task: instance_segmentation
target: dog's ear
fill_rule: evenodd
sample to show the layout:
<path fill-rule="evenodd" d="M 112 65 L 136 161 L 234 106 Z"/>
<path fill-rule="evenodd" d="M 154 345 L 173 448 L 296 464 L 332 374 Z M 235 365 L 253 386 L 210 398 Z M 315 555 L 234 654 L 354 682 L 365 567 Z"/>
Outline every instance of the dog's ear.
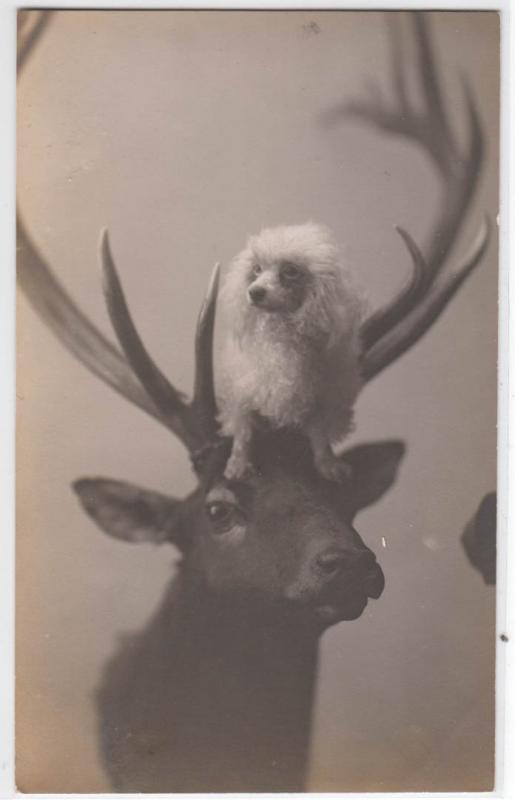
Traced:
<path fill-rule="evenodd" d="M 364 311 L 365 304 L 361 295 L 353 285 L 350 276 L 335 262 L 333 270 L 321 271 L 314 271 L 315 279 L 312 283 L 303 310 L 303 324 L 308 333 L 311 329 L 317 334 L 326 334 L 326 346 L 328 350 L 340 345 L 343 338 L 349 348 L 353 347 L 353 341 L 357 333 Z"/>
<path fill-rule="evenodd" d="M 314 271 L 309 293 L 307 294 L 302 312 L 303 324 L 304 328 L 309 335 L 311 330 L 318 335 L 323 334 L 327 337 L 326 346 L 331 348 L 339 336 L 340 332 L 339 298 L 335 292 L 335 281 L 333 276 L 330 272 Z"/>
<path fill-rule="evenodd" d="M 354 515 L 360 510 L 376 502 L 389 490 L 396 480 L 400 463 L 404 456 L 406 448 L 404 442 L 399 440 L 389 440 L 391 441 L 377 442 L 357 446 L 347 451 L 342 455 L 342 459 L 349 465 L 351 473 L 351 501 Z"/>

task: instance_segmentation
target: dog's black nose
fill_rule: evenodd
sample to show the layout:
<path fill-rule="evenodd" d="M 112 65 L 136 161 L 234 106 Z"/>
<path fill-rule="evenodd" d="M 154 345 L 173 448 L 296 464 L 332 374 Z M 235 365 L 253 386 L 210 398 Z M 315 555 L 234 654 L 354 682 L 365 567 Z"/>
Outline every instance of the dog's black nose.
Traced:
<path fill-rule="evenodd" d="M 262 287 L 258 286 L 251 286 L 248 291 L 249 299 L 250 297 L 251 302 L 258 304 L 265 298 L 266 294 L 266 289 Z"/>

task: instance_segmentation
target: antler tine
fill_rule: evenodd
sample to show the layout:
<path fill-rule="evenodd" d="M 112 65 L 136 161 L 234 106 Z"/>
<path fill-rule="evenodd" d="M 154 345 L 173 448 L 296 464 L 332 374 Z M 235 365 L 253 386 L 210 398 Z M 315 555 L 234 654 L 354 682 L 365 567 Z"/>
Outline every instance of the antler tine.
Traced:
<path fill-rule="evenodd" d="M 126 358 L 147 393 L 161 413 L 166 425 L 184 442 L 190 451 L 199 445 L 196 422 L 193 415 L 182 394 L 176 390 L 156 365 L 145 348 L 133 322 L 115 266 L 110 247 L 107 230 L 103 230 L 101 241 L 101 253 L 104 293 L 111 322 Z"/>
<path fill-rule="evenodd" d="M 21 287 L 36 311 L 64 345 L 91 371 L 127 399 L 166 426 L 181 439 L 191 453 L 197 453 L 216 432 L 217 428 L 212 359 L 213 332 L 218 282 L 218 264 L 214 273 L 198 323 L 196 346 L 196 368 L 194 401 L 190 406 L 154 363 L 144 346 L 132 320 L 116 270 L 110 249 L 107 231 L 102 235 L 101 248 L 105 295 L 110 318 L 126 358 L 118 350 L 87 318 L 74 303 L 58 282 L 32 242 L 18 213 L 17 226 L 18 279 Z M 34 24 L 23 32 L 23 17 L 20 11 L 18 33 L 18 72 L 20 72 L 53 12 L 43 11 L 37 15 Z"/>
<path fill-rule="evenodd" d="M 490 235 L 490 223 L 486 216 L 483 224 L 470 250 L 457 272 L 447 277 L 440 285 L 436 284 L 422 302 L 386 336 L 380 340 L 364 354 L 362 361 L 362 375 L 365 382 L 369 381 L 417 342 L 440 315 L 460 287 L 478 264 L 486 251 Z M 404 238 L 411 251 L 420 252 L 409 235 L 404 232 Z"/>
<path fill-rule="evenodd" d="M 388 16 L 388 25 L 390 37 L 391 67 L 391 79 L 395 94 L 400 108 L 408 108 L 408 99 L 406 83 L 406 76 L 404 66 L 405 54 L 399 27 L 394 19 Z"/>
<path fill-rule="evenodd" d="M 169 426 L 169 421 L 146 393 L 123 356 L 113 345 L 86 317 L 61 286 L 31 240 L 20 216 L 17 211 L 17 277 L 20 286 L 38 314 L 70 352 L 95 375 L 128 400 L 161 423 Z M 40 11 L 28 32 L 23 33 L 22 18 L 19 17 L 17 68 L 19 75 L 54 11 Z"/>
<path fill-rule="evenodd" d="M 30 10 L 30 16 L 37 14 L 36 20 L 30 29 L 24 32 L 23 28 L 27 21 L 27 11 L 21 10 L 18 11 L 18 42 L 17 65 L 17 71 L 20 72 L 29 55 L 48 23 L 54 11 L 49 9 L 41 10 L 37 12 L 33 9 Z"/>
<path fill-rule="evenodd" d="M 213 343 L 216 308 L 220 271 L 220 266 L 218 262 L 214 268 L 203 305 L 200 312 L 197 325 L 195 345 L 195 374 L 193 406 L 203 434 L 209 440 L 216 436 L 219 426 L 217 419 L 218 412 L 214 384 L 213 357 Z"/>
<path fill-rule="evenodd" d="M 384 307 L 372 313 L 362 324 L 361 337 L 365 353 L 391 331 L 428 296 L 457 238 L 475 191 L 482 161 L 484 145 L 481 124 L 474 97 L 466 81 L 462 81 L 467 114 L 469 140 L 462 154 L 458 148 L 447 114 L 430 36 L 423 14 L 413 13 L 417 48 L 416 75 L 422 96 L 422 110 L 414 109 L 407 98 L 406 85 L 405 49 L 398 27 L 392 27 L 391 77 L 395 101 L 391 108 L 378 101 L 353 101 L 345 107 L 347 113 L 392 134 L 411 139 L 428 155 L 440 178 L 443 194 L 440 213 L 433 226 L 426 251 L 426 259 L 414 257 L 412 240 L 401 233 L 413 257 L 413 273 L 406 286 Z"/>
<path fill-rule="evenodd" d="M 38 314 L 70 352 L 94 374 L 131 402 L 162 423 L 163 417 L 141 387 L 122 355 L 98 330 L 85 316 L 74 303 L 55 278 L 50 269 L 33 244 L 18 213 L 17 218 L 17 267 L 18 281 L 25 294 Z"/>
<path fill-rule="evenodd" d="M 360 336 L 363 347 L 366 351 L 413 307 L 425 285 L 426 277 L 426 263 L 418 247 L 409 234 L 402 227 L 396 226 L 396 230 L 402 238 L 411 255 L 413 271 L 405 286 L 389 305 L 371 314 L 364 322 L 361 327 Z"/>
<path fill-rule="evenodd" d="M 479 114 L 473 92 L 465 75 L 461 75 L 462 92 L 465 100 L 468 119 L 469 132 L 469 138 L 466 161 L 477 169 L 478 171 L 482 161 L 484 152 L 484 143 L 481 120 Z"/>
<path fill-rule="evenodd" d="M 426 121 L 430 123 L 431 134 L 428 146 L 432 144 L 435 149 L 434 157 L 438 168 L 442 168 L 442 161 L 456 151 L 453 134 L 449 124 L 442 87 L 439 79 L 433 47 L 423 14 L 419 12 L 413 15 L 416 36 L 418 45 L 417 52 L 417 61 L 418 75 L 422 90 L 422 95 L 424 103 L 424 114 Z"/>

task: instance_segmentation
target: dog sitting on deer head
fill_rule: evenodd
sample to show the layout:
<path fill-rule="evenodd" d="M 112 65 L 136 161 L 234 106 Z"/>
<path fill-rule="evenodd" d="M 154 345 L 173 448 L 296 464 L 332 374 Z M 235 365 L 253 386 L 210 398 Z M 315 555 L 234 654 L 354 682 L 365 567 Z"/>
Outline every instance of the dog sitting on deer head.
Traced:
<path fill-rule="evenodd" d="M 223 433 L 233 437 L 232 452 L 225 473 L 228 479 L 241 478 L 250 468 L 250 448 L 253 425 L 260 417 L 273 427 L 296 427 L 302 429 L 310 440 L 316 467 L 324 477 L 339 480 L 346 468 L 332 450 L 352 429 L 353 406 L 361 384 L 359 364 L 359 330 L 364 304 L 341 262 L 329 229 L 311 222 L 303 225 L 268 228 L 249 238 L 245 249 L 234 259 L 227 273 L 220 299 L 230 328 L 221 357 L 221 420 Z"/>

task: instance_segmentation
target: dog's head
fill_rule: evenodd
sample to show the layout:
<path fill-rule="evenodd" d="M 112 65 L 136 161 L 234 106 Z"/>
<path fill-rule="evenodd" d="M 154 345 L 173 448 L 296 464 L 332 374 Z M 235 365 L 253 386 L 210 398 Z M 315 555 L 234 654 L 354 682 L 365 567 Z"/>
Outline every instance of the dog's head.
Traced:
<path fill-rule="evenodd" d="M 265 229 L 248 240 L 246 248 L 238 257 L 239 266 L 245 273 L 247 281 L 247 302 L 266 312 L 293 313 L 302 306 L 309 294 L 315 292 L 317 279 L 329 278 L 332 282 L 338 270 L 337 250 L 327 229 L 311 223 L 298 226 L 287 226 Z"/>
<path fill-rule="evenodd" d="M 297 325 L 308 328 L 316 327 L 318 331 L 333 335 L 340 328 L 354 329 L 360 316 L 361 303 L 347 273 L 341 266 L 333 239 L 327 228 L 310 222 L 302 225 L 265 228 L 258 234 L 250 237 L 244 250 L 234 259 L 227 277 L 224 290 L 225 300 L 231 307 L 233 323 L 239 318 L 241 328 L 247 329 L 249 318 L 262 314 L 281 315 L 295 320 Z"/>

